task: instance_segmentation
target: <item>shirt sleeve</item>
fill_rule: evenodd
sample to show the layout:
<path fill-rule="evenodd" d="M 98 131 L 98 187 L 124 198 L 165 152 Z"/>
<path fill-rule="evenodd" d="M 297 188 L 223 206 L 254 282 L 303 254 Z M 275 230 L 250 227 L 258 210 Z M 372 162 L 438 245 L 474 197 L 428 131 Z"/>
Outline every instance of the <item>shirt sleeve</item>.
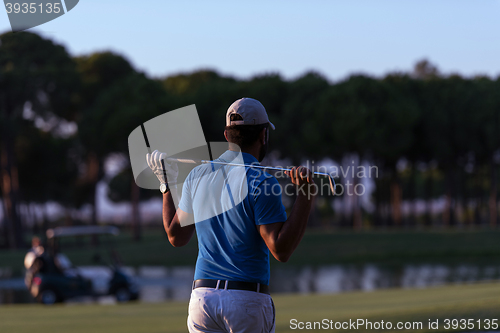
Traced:
<path fill-rule="evenodd" d="M 254 205 L 255 219 L 255 223 L 258 225 L 268 224 L 281 222 L 285 222 L 287 218 L 285 208 L 282 202 L 281 197 L 282 189 L 275 177 L 270 176 L 269 178 L 266 178 L 258 185 L 254 195 L 255 201 Z"/>
<path fill-rule="evenodd" d="M 179 208 L 183 211 L 190 214 L 193 214 L 192 202 L 192 198 L 190 188 L 191 180 L 190 182 L 190 177 L 188 176 L 185 181 L 183 185 L 182 195 L 180 200 L 178 209 Z"/>

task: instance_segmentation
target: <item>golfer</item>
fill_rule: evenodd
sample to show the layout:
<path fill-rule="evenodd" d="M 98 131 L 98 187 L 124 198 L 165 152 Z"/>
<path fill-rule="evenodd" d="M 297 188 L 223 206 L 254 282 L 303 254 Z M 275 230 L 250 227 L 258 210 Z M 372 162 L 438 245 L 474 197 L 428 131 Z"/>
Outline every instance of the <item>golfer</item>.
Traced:
<path fill-rule="evenodd" d="M 275 177 L 259 169 L 210 164 L 201 165 L 192 170 L 183 185 L 182 196 L 176 211 L 173 199 L 176 195 L 176 189 L 170 190 L 164 178 L 164 168 L 169 182 L 175 184 L 178 172 L 176 164 L 166 164 L 165 155 L 157 151 L 147 155 L 148 163 L 160 180 L 163 194 L 163 221 L 170 243 L 175 247 L 187 245 L 196 229 L 199 251 L 195 272 L 187 322 L 189 332 L 253 332 L 275 332 L 275 309 L 269 290 L 270 269 L 269 250 L 279 262 L 287 262 L 303 237 L 316 191 L 309 191 L 314 184 L 310 171 L 303 167 L 295 167 L 285 173 L 298 188 L 296 200 L 288 219 L 281 198 L 281 188 Z M 229 107 L 226 117 L 225 137 L 229 143 L 229 149 L 219 157 L 216 161 L 233 162 L 239 158 L 246 164 L 257 164 L 262 161 L 267 151 L 269 139 L 269 128 L 276 128 L 269 121 L 265 108 L 259 101 L 249 98 L 243 98 L 236 101 Z"/>

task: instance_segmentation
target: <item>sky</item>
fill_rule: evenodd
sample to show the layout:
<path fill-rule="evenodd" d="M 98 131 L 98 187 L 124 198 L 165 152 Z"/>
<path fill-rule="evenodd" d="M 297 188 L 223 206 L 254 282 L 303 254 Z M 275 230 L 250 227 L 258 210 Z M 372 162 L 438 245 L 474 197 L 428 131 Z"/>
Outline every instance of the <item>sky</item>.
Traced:
<path fill-rule="evenodd" d="M 136 68 L 152 77 L 158 77 L 205 68 L 215 69 L 224 74 L 244 78 L 271 72 L 278 72 L 288 79 L 293 79 L 312 69 L 319 72 L 333 82 L 344 78 L 353 73 L 362 73 L 377 76 L 396 71 L 410 71 L 418 60 L 427 58 L 445 74 L 458 73 L 466 76 L 481 75 L 498 76 L 500 72 L 500 0 L 470 1 L 452 0 L 430 1 L 425 0 L 387 1 L 267 0 L 239 1 L 93 0 L 81 0 L 74 9 L 61 17 L 30 30 L 64 45 L 73 56 L 106 50 L 118 52 L 128 58 Z M 8 17 L 5 11 L 0 12 L 0 32 L 10 31 Z"/>

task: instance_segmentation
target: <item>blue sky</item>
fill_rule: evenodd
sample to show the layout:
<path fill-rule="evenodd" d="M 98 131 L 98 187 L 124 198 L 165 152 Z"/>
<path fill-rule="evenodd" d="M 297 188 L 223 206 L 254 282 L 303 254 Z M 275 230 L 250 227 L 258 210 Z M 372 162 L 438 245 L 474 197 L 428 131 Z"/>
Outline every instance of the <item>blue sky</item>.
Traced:
<path fill-rule="evenodd" d="M 309 70 L 317 70 L 334 82 L 352 73 L 365 73 L 378 76 L 396 70 L 409 71 L 418 59 L 428 58 L 444 73 L 457 72 L 467 76 L 484 74 L 496 77 L 500 74 L 500 0 L 472 1 L 451 0 L 433 1 L 333 1 L 321 0 L 299 1 L 290 0 L 258 1 L 220 1 L 100 0 L 80 0 L 79 4 L 69 13 L 53 21 L 32 29 L 65 45 L 72 55 L 78 55 L 103 50 L 112 50 L 123 54 L 139 69 L 154 77 L 204 68 L 214 68 L 223 73 L 243 78 L 268 72 L 279 72 L 286 78 L 293 78 Z M 0 32 L 10 30 L 7 14 L 3 10 L 0 14 Z"/>

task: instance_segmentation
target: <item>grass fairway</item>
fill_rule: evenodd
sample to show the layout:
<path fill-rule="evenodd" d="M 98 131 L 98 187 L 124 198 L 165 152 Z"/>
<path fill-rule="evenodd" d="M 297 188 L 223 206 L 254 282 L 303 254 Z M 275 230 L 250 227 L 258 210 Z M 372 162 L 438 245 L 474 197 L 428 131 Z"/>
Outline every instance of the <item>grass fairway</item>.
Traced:
<path fill-rule="evenodd" d="M 320 321 L 325 318 L 337 321 L 345 321 L 351 319 L 367 319 L 373 322 L 383 320 L 392 322 L 394 326 L 399 321 L 423 322 L 423 329 L 408 330 L 418 332 L 447 332 L 442 325 L 445 318 L 473 319 L 478 331 L 477 320 L 500 318 L 500 283 L 481 283 L 468 285 L 439 287 L 417 290 L 385 290 L 367 293 L 357 292 L 333 295 L 316 295 L 302 296 L 296 295 L 274 296 L 277 313 L 277 332 L 295 332 L 290 327 L 290 320 L 294 318 L 301 322 Z M 0 332 L 19 333 L 57 333 L 61 332 L 74 333 L 133 333 L 186 332 L 187 302 L 171 302 L 158 304 L 134 304 L 110 306 L 102 305 L 80 305 L 44 307 L 37 305 L 24 305 L 2 306 L 0 312 Z M 439 330 L 428 330 L 427 325 L 429 319 L 440 319 Z"/>

